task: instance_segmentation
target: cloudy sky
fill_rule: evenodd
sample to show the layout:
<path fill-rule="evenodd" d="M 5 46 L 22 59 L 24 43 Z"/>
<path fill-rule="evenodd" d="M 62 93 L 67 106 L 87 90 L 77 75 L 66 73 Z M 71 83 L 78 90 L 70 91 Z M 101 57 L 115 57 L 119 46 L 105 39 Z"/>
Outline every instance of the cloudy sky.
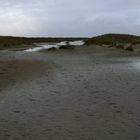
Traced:
<path fill-rule="evenodd" d="M 93 36 L 106 33 L 126 33 L 140 35 L 140 0 L 0 0 L 0 35 L 26 36 L 50 36 L 54 37 L 63 36 Z"/>

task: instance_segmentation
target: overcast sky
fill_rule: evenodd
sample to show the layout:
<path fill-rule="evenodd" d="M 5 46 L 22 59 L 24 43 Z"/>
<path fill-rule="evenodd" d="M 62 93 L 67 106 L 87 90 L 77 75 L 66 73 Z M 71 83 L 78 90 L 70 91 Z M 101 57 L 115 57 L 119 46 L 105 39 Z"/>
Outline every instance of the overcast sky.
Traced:
<path fill-rule="evenodd" d="M 126 33 L 140 35 L 140 0 L 0 0 L 0 35 L 26 36 L 53 36 L 51 37 L 60 36 L 68 36 L 66 37 L 73 36 L 93 36 L 106 33 Z"/>

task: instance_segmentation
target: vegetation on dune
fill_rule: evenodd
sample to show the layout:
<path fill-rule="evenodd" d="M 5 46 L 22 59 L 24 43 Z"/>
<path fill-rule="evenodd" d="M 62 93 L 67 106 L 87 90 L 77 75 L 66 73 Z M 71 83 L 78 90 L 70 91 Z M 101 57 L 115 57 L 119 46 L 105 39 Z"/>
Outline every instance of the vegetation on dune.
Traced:
<path fill-rule="evenodd" d="M 54 42 L 69 41 L 75 41 L 80 40 L 84 40 L 87 38 L 53 38 L 47 37 L 49 38 L 44 37 L 43 39 L 43 37 L 41 38 L 33 37 L 35 38 L 31 37 L 33 38 L 19 37 L 4 36 L 0 36 L 0 46 L 1 50 L 3 48 L 13 47 L 11 46 L 15 47 L 16 46 L 27 45 L 31 45 L 35 43 L 51 42 L 54 43 L 52 42 L 56 43 Z"/>
<path fill-rule="evenodd" d="M 127 43 L 137 44 L 140 43 L 140 36 L 129 35 L 125 34 L 106 34 L 104 35 L 103 35 L 91 38 L 85 41 L 86 46 L 87 45 L 94 44 L 102 45 L 103 44 L 112 45 L 116 45 L 118 43 L 126 44 Z"/>
<path fill-rule="evenodd" d="M 11 48 L 11 49 L 17 47 L 15 48 L 19 48 L 32 47 L 29 45 L 35 45 L 35 43 L 51 42 L 52 43 L 60 42 L 64 41 L 71 41 L 84 40 L 86 45 L 95 44 L 102 45 L 109 47 L 115 47 L 119 49 L 130 50 L 128 51 L 133 51 L 133 46 L 131 45 L 139 44 L 140 44 L 140 36 L 129 35 L 125 34 L 106 34 L 104 35 L 103 35 L 95 37 L 88 39 L 90 38 L 59 38 L 41 37 L 43 38 L 35 37 L 29 37 L 31 38 L 23 37 L 18 37 L 4 36 L 0 36 L 0 50 L 8 48 L 8 49 Z M 65 49 L 72 50 L 76 47 L 69 45 L 69 43 L 67 42 L 66 45 L 58 47 L 60 48 L 58 49 Z M 52 48 L 47 50 L 51 51 L 53 51 L 56 49 L 54 48 Z M 130 45 L 128 45 L 129 43 Z"/>

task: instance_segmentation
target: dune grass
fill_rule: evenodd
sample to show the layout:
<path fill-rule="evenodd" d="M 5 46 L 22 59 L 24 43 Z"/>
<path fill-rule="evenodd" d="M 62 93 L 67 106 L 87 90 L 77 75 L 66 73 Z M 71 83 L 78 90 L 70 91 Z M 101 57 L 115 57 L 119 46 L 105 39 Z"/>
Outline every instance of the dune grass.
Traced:
<path fill-rule="evenodd" d="M 103 35 L 91 38 L 85 41 L 86 46 L 87 45 L 94 44 L 102 45 L 103 44 L 112 45 L 112 46 L 117 44 L 118 43 L 127 44 L 125 43 L 139 44 L 140 42 L 140 36 L 129 35 L 125 34 L 107 34 Z"/>

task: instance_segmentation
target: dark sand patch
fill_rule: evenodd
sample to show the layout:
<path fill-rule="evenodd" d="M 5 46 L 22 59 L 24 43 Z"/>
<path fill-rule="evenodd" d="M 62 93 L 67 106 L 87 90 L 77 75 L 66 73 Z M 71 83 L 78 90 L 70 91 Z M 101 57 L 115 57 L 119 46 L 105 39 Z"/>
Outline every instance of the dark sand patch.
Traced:
<path fill-rule="evenodd" d="M 15 84 L 15 83 L 20 81 L 33 79 L 42 76 L 40 75 L 44 73 L 44 69 L 46 73 L 46 70 L 50 68 L 47 63 L 37 61 L 25 60 L 15 60 L 13 61 L 0 61 L 0 91 L 7 87 L 8 85 L 12 85 Z"/>

